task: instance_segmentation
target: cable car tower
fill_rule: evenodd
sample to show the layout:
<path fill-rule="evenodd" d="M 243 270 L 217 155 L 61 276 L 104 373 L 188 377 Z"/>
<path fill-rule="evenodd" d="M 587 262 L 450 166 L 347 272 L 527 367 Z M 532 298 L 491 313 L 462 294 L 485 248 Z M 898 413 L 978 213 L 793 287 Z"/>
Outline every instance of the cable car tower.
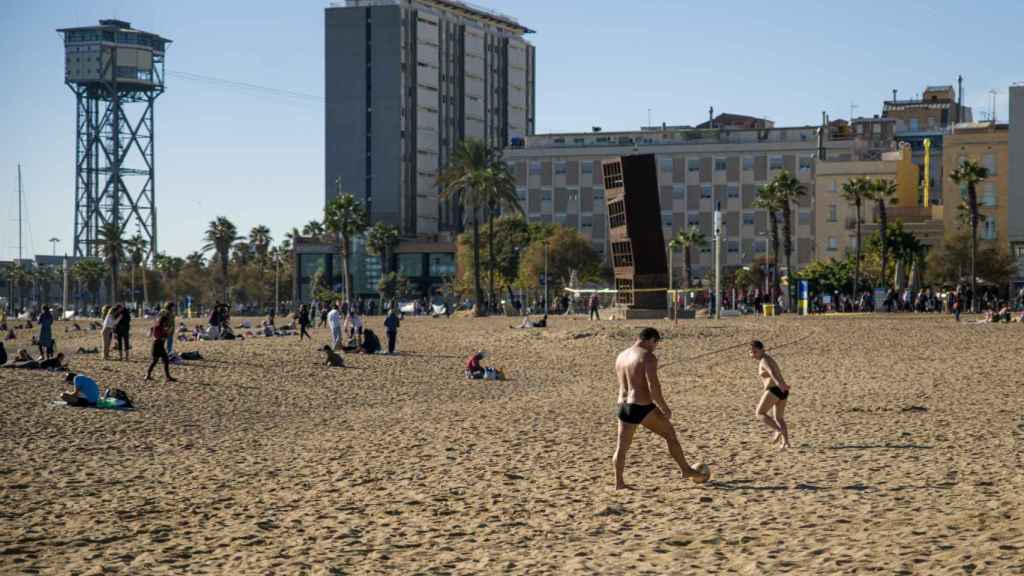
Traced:
<path fill-rule="evenodd" d="M 121 233 L 134 221 L 149 244 L 147 259 L 157 254 L 154 133 L 153 111 L 155 100 L 164 90 L 164 53 L 169 40 L 152 33 L 132 29 L 130 23 L 118 20 L 99 20 L 99 26 L 58 29 L 63 35 L 65 50 L 65 82 L 75 95 L 77 107 L 75 184 L 74 253 L 76 257 L 97 257 L 100 231 L 104 225 L 115 224 Z"/>

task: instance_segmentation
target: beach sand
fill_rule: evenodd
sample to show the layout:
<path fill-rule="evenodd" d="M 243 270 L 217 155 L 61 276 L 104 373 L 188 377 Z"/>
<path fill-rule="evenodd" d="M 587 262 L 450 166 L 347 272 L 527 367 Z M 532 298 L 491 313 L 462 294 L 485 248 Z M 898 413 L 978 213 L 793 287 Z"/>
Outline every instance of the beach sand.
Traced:
<path fill-rule="evenodd" d="M 665 394 L 688 459 L 711 464 L 714 479 L 702 487 L 681 480 L 661 440 L 640 430 L 629 454 L 626 477 L 633 490 L 614 492 L 611 459 L 615 438 L 614 354 L 631 344 L 642 323 L 553 318 L 547 330 L 511 330 L 517 319 L 408 319 L 401 325 L 398 356 L 346 356 L 349 368 L 318 367 L 327 330 L 315 330 L 313 343 L 285 337 L 177 344 L 179 350 L 200 350 L 206 360 L 171 368 L 179 383 L 142 382 L 149 351 L 144 322 L 135 322 L 132 362 L 103 361 L 96 355 L 74 355 L 71 366 L 107 386 L 126 389 L 139 408 L 121 412 L 53 406 L 62 386 L 60 374 L 0 369 L 0 573 L 93 574 L 195 574 L 768 573 L 1024 574 L 1024 378 L 1021 374 L 1021 325 L 956 324 L 947 316 L 876 316 L 652 322 L 665 335 L 659 351 Z M 787 413 L 794 449 L 780 453 L 752 414 L 761 391 L 745 348 L 692 358 L 756 338 L 766 341 L 792 387 Z M 464 357 L 482 348 L 510 380 L 501 382 L 463 380 Z M 100 345 L 98 332 L 66 335 L 60 322 L 54 331 L 63 350 Z M 383 333 L 380 316 L 367 324 Z"/>

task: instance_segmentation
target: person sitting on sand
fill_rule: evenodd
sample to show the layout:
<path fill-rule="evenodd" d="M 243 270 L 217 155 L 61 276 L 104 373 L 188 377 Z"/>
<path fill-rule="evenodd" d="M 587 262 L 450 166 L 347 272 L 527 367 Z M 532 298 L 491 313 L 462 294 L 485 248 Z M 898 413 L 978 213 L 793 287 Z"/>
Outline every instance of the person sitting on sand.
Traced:
<path fill-rule="evenodd" d="M 366 354 L 375 354 L 382 350 L 382 346 L 380 340 L 371 329 L 367 329 L 363 332 L 362 341 L 356 351 L 357 353 Z"/>
<path fill-rule="evenodd" d="M 660 335 L 656 329 L 648 327 L 643 329 L 634 345 L 620 353 L 616 359 L 615 368 L 618 385 L 618 437 L 613 459 L 616 489 L 627 488 L 623 477 L 627 453 L 638 426 L 641 425 L 665 439 L 670 453 L 681 470 L 682 476 L 698 483 L 705 483 L 710 478 L 710 471 L 706 468 L 699 470 L 692 468 L 687 462 L 671 421 L 672 413 L 663 397 L 660 381 L 657 374 L 658 362 L 654 353 L 660 341 Z"/>
<path fill-rule="evenodd" d="M 525 316 L 522 324 L 517 327 L 521 329 L 534 328 L 546 328 L 548 315 L 544 313 L 544 316 L 539 320 L 534 322 L 529 320 L 529 315 Z"/>
<path fill-rule="evenodd" d="M 344 363 L 343 358 L 328 345 L 324 345 L 320 350 L 326 354 L 325 359 L 323 364 L 326 366 L 335 367 L 344 367 Z"/>
<path fill-rule="evenodd" d="M 5 346 L 1 340 L 0 343 L 0 368 L 7 363 L 8 357 Z"/>
<path fill-rule="evenodd" d="M 95 406 L 100 397 L 100 393 L 98 385 L 91 378 L 68 371 L 65 375 L 64 382 L 73 386 L 72 391 L 61 393 L 61 399 L 69 406 L 83 407 L 86 406 Z"/>
<path fill-rule="evenodd" d="M 17 337 L 15 332 L 13 328 L 9 328 L 11 329 L 8 329 L 7 333 L 4 339 L 8 341 L 15 340 L 16 340 Z"/>
<path fill-rule="evenodd" d="M 67 367 L 65 363 L 65 356 L 63 352 L 59 352 L 56 356 L 44 359 L 39 362 L 39 368 L 49 370 L 67 370 Z"/>
<path fill-rule="evenodd" d="M 781 441 L 780 449 L 790 448 L 790 444 L 787 424 L 784 418 L 784 413 L 790 391 L 790 387 L 783 378 L 778 365 L 772 357 L 766 354 L 764 344 L 758 340 L 752 340 L 750 348 L 750 356 L 758 362 L 758 374 L 764 391 L 755 411 L 755 416 L 766 426 L 773 431 L 772 444 Z"/>
<path fill-rule="evenodd" d="M 485 369 L 481 361 L 487 357 L 487 353 L 483 351 L 478 351 L 470 356 L 467 360 L 465 368 L 465 376 L 469 379 L 481 379 L 484 377 Z"/>

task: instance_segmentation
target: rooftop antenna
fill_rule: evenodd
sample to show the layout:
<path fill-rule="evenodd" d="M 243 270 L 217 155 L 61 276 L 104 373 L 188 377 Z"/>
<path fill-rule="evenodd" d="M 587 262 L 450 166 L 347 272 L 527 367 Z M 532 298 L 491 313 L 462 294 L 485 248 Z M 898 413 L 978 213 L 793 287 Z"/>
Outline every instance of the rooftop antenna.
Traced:
<path fill-rule="evenodd" d="M 852 124 L 853 118 L 854 120 L 855 109 L 859 108 L 859 106 L 851 101 L 850 106 L 850 120 Z"/>
<path fill-rule="evenodd" d="M 22 249 L 23 251 L 22 236 L 22 197 L 23 193 L 22 188 L 22 183 L 21 166 L 19 162 L 18 167 L 18 259 L 19 261 L 23 258 Z"/>
<path fill-rule="evenodd" d="M 996 109 L 997 97 L 998 91 L 994 88 L 989 91 L 991 98 L 991 110 L 990 119 L 993 124 L 996 123 Z"/>
<path fill-rule="evenodd" d="M 714 128 L 714 109 L 712 105 L 710 108 L 709 106 L 709 128 Z"/>
<path fill-rule="evenodd" d="M 892 100 L 894 104 L 897 100 L 897 89 L 894 88 L 892 91 Z"/>
<path fill-rule="evenodd" d="M 959 123 L 963 121 L 962 114 L 963 116 L 963 79 L 962 75 L 958 75 L 958 98 L 957 107 L 956 122 Z"/>

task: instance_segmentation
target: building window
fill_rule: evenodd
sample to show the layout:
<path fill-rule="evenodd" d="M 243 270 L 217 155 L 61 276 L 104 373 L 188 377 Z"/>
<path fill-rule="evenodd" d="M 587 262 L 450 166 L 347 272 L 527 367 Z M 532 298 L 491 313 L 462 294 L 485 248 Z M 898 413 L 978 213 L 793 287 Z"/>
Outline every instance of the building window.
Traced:
<path fill-rule="evenodd" d="M 810 213 L 805 211 L 798 212 L 798 225 L 810 225 Z"/>
<path fill-rule="evenodd" d="M 455 272 L 455 264 L 454 255 L 449 253 L 432 253 L 429 258 L 429 275 L 433 277 L 453 276 Z"/>
<path fill-rule="evenodd" d="M 672 191 L 672 195 L 673 199 L 681 200 L 685 200 L 686 196 L 686 192 L 685 187 L 681 186 L 674 186 Z"/>
<path fill-rule="evenodd" d="M 799 160 L 799 172 L 810 172 L 812 165 L 812 158 L 807 156 L 802 156 Z"/>
<path fill-rule="evenodd" d="M 753 157 L 742 157 L 742 171 L 753 171 Z"/>
<path fill-rule="evenodd" d="M 987 169 L 989 178 L 997 174 L 997 169 L 996 160 L 994 154 L 986 154 L 983 158 L 983 166 Z"/>
<path fill-rule="evenodd" d="M 673 168 L 673 162 L 671 158 L 661 158 L 659 162 L 660 168 L 662 172 L 672 172 Z"/>
<path fill-rule="evenodd" d="M 837 192 L 837 180 L 833 178 L 830 182 L 830 190 L 833 194 Z"/>
<path fill-rule="evenodd" d="M 588 161 L 584 161 L 581 165 L 582 174 L 593 174 L 593 163 Z"/>
<path fill-rule="evenodd" d="M 769 170 L 778 170 L 782 169 L 784 165 L 783 161 L 783 157 L 779 155 L 769 156 Z"/>
<path fill-rule="evenodd" d="M 997 239 L 997 233 L 996 222 L 994 218 L 988 218 L 984 223 L 982 235 L 982 239 L 991 241 Z"/>
<path fill-rule="evenodd" d="M 695 226 L 699 227 L 699 214 L 693 213 L 687 215 L 687 227 L 695 227 Z"/>
<path fill-rule="evenodd" d="M 911 118 L 909 122 L 911 132 L 915 132 L 919 131 L 919 120 L 916 118 Z"/>
<path fill-rule="evenodd" d="M 546 190 L 542 190 L 542 201 L 550 202 L 552 199 L 552 190 L 548 189 Z"/>
<path fill-rule="evenodd" d="M 554 164 L 554 173 L 557 175 L 562 175 L 566 174 L 566 169 L 567 163 L 564 161 L 555 161 Z"/>
<path fill-rule="evenodd" d="M 401 276 L 408 277 L 419 277 L 423 275 L 422 254 L 417 253 L 415 254 L 398 254 L 397 259 L 398 271 Z"/>
<path fill-rule="evenodd" d="M 604 203 L 604 189 L 594 189 L 594 205 L 600 205 Z"/>
<path fill-rule="evenodd" d="M 712 198 L 712 186 L 707 184 L 702 185 L 701 193 L 701 197 L 709 199 Z"/>
<path fill-rule="evenodd" d="M 828 212 L 828 216 L 827 221 L 830 222 L 837 222 L 838 218 L 837 217 L 837 205 L 833 204 L 829 206 Z"/>
<path fill-rule="evenodd" d="M 754 213 L 750 212 L 744 212 L 743 215 L 743 225 L 754 225 Z"/>
<path fill-rule="evenodd" d="M 694 173 L 699 172 L 700 168 L 700 160 L 696 158 L 691 158 L 687 160 L 687 172 Z"/>
<path fill-rule="evenodd" d="M 733 184 L 726 185 L 727 198 L 739 198 L 739 189 L 737 185 Z"/>
<path fill-rule="evenodd" d="M 838 248 L 838 243 L 837 238 L 833 236 L 828 236 L 827 251 L 836 251 Z"/>
<path fill-rule="evenodd" d="M 721 172 L 726 170 L 727 163 L 725 158 L 714 158 L 714 170 L 717 172 Z"/>
<path fill-rule="evenodd" d="M 990 183 L 985 183 L 981 201 L 982 206 L 987 207 L 997 207 L 997 196 L 994 183 L 988 182 Z"/>
<path fill-rule="evenodd" d="M 662 219 L 663 227 L 666 228 L 671 229 L 673 224 L 673 217 L 672 213 L 662 213 Z"/>
<path fill-rule="evenodd" d="M 733 240 L 728 241 L 727 249 L 728 253 L 739 253 L 739 241 Z"/>
<path fill-rule="evenodd" d="M 542 165 L 540 161 L 529 161 L 529 175 L 538 175 L 542 174 Z"/>

